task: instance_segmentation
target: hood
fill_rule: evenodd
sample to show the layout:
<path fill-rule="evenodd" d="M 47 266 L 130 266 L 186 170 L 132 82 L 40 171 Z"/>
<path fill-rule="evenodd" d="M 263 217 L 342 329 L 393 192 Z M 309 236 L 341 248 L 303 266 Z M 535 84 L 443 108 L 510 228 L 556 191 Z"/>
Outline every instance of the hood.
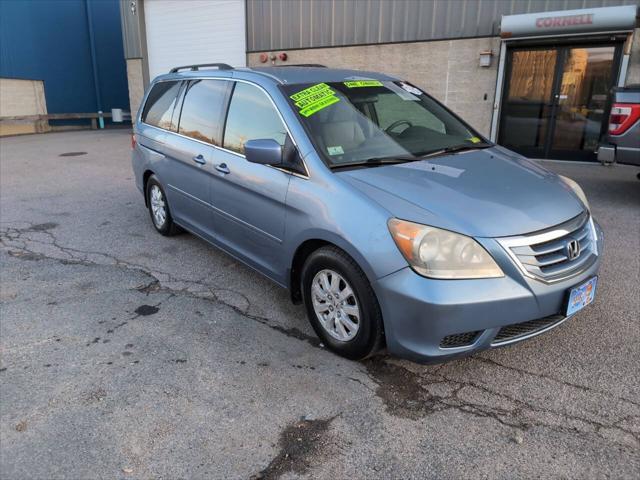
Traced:
<path fill-rule="evenodd" d="M 497 237 L 523 234 L 548 228 L 569 220 L 584 211 L 584 207 L 569 187 L 556 175 L 530 161 L 499 147 L 494 147 L 482 150 L 473 150 L 425 160 L 400 164 L 343 171 L 337 174 L 385 208 L 397 218 L 438 227 L 477 237 Z"/>

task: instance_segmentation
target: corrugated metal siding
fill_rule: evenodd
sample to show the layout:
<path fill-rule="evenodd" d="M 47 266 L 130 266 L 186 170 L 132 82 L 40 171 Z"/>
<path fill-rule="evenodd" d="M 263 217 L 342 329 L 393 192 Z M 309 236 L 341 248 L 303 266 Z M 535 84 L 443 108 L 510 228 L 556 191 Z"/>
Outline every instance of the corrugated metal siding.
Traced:
<path fill-rule="evenodd" d="M 399 42 L 453 38 L 464 38 L 497 35 L 501 16 L 515 14 L 621 5 L 640 5 L 639 0 L 247 0 L 247 48 L 248 52 L 304 48 Z"/>
<path fill-rule="evenodd" d="M 143 36 L 144 18 L 143 5 L 140 0 L 120 0 L 120 6 L 124 51 L 126 59 L 141 58 L 146 56 Z"/>

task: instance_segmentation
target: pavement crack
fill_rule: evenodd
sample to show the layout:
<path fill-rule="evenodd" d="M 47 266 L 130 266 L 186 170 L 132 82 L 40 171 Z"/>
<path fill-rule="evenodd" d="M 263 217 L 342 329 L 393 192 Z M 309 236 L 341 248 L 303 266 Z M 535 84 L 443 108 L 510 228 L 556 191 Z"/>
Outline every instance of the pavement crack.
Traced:
<path fill-rule="evenodd" d="M 13 256 L 34 257 L 56 261 L 63 264 L 77 264 L 85 266 L 114 266 L 135 271 L 149 277 L 149 282 L 134 288 L 139 292 L 147 294 L 158 293 L 167 293 L 173 295 L 184 295 L 212 302 L 232 309 L 235 313 L 285 335 L 308 343 L 316 347 L 320 347 L 320 341 L 315 337 L 307 334 L 295 327 L 286 327 L 273 322 L 270 318 L 249 312 L 252 306 L 250 300 L 241 293 L 227 288 L 205 283 L 204 281 L 177 278 L 168 272 L 160 271 L 151 271 L 143 265 L 127 261 L 107 253 L 80 249 L 61 245 L 52 231 L 58 224 L 33 224 L 27 223 L 25 227 L 8 227 L 0 229 L 0 243 L 6 250 L 13 252 Z M 48 248 L 54 251 L 43 252 L 39 250 Z M 35 233 L 44 238 L 32 238 Z M 43 247 L 36 250 L 36 246 Z"/>
<path fill-rule="evenodd" d="M 419 420 L 435 413 L 452 409 L 481 418 L 489 418 L 505 426 L 524 432 L 534 427 L 543 427 L 570 434 L 583 433 L 594 433 L 608 440 L 629 447 L 629 442 L 619 442 L 603 435 L 603 431 L 615 429 L 633 439 L 633 445 L 636 449 L 640 443 L 640 434 L 622 426 L 627 418 L 635 418 L 633 414 L 609 423 L 594 420 L 583 416 L 541 407 L 534 404 L 492 389 L 477 382 L 460 380 L 441 373 L 439 368 L 431 370 L 426 381 L 421 375 L 393 362 L 389 362 L 381 356 L 365 361 L 368 375 L 377 385 L 376 394 L 383 402 L 388 413 L 395 416 L 415 420 Z M 494 404 L 476 402 L 469 398 L 469 389 L 474 389 L 491 398 L 499 398 L 512 408 L 500 407 Z"/>
<path fill-rule="evenodd" d="M 494 360 L 478 356 L 476 356 L 472 359 L 479 362 L 514 371 L 520 374 L 529 375 L 538 378 L 555 382 L 570 388 L 575 388 L 590 393 L 595 393 L 609 397 L 611 397 L 611 393 L 583 385 L 570 382 L 550 375 L 539 373 L 505 364 L 500 363 Z M 640 407 L 640 403 L 618 395 L 615 399 L 628 403 L 637 407 Z"/>

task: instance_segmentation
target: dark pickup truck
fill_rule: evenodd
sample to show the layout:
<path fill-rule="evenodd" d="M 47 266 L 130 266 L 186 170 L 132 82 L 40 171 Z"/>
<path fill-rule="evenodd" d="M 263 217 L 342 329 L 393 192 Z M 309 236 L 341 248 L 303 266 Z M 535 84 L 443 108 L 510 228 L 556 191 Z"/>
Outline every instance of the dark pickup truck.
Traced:
<path fill-rule="evenodd" d="M 598 160 L 604 163 L 616 163 L 640 166 L 640 83 L 623 87 L 615 87 L 613 91 L 612 104 L 608 132 L 598 150 Z"/>

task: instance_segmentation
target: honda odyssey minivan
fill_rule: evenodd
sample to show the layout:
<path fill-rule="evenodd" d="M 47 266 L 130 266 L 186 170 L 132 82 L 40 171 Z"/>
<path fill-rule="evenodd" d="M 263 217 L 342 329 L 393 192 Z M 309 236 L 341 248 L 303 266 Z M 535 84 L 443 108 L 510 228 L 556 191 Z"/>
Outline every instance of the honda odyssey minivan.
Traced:
<path fill-rule="evenodd" d="M 390 353 L 422 362 L 440 361 L 523 340 L 555 328 L 594 300 L 604 234 L 592 217 L 586 197 L 577 184 L 487 140 L 422 89 L 387 74 L 310 66 L 233 68 L 223 63 L 178 67 L 152 81 L 135 121 L 132 143 L 136 185 L 142 193 L 156 231 L 170 236 L 184 229 L 213 244 L 289 290 L 293 302 L 302 302 L 313 329 L 328 348 L 347 358 L 362 359 L 385 347 Z"/>

